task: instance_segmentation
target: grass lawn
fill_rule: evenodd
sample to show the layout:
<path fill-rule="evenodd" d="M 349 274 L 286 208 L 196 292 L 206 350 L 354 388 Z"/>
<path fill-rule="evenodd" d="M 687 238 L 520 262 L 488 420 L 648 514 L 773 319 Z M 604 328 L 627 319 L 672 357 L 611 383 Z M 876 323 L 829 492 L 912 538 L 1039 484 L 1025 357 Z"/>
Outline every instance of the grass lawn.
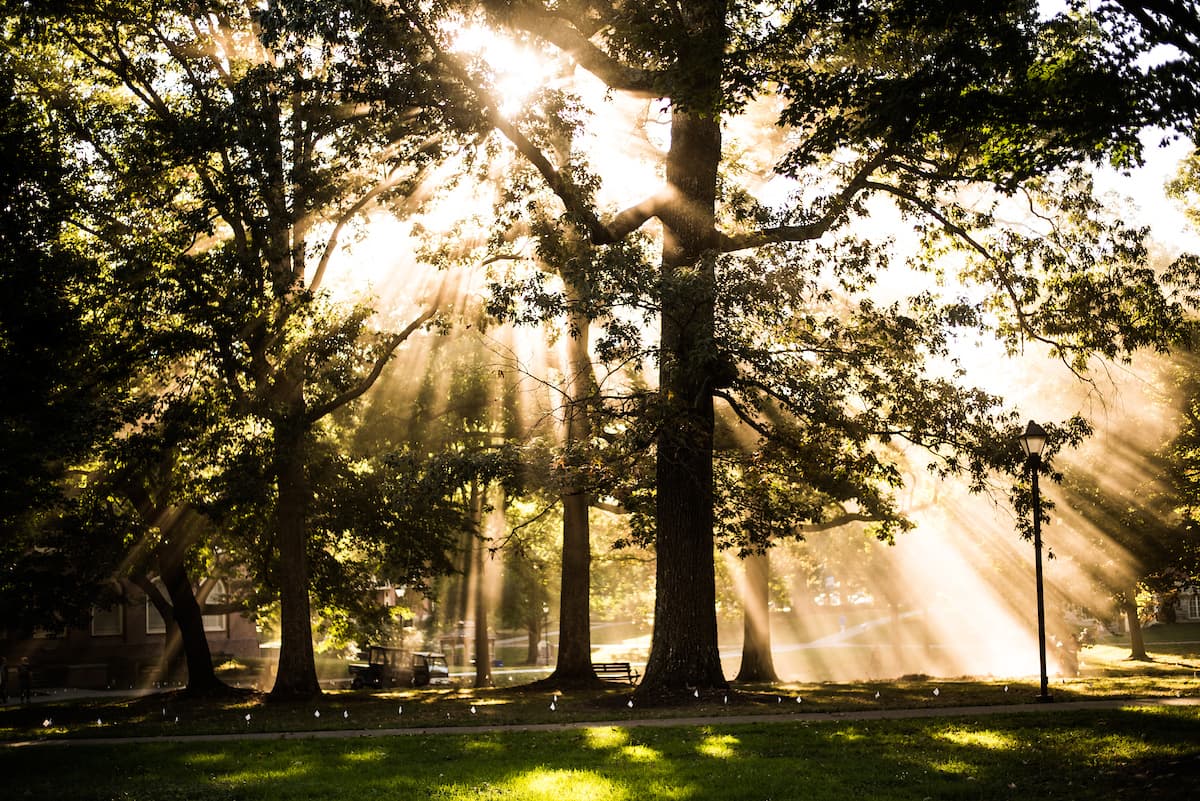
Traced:
<path fill-rule="evenodd" d="M 484 799 L 621 800 L 842 799 L 1189 799 L 1200 785 L 1200 706 L 1077 710 L 1051 706 L 1024 713 L 861 721 L 838 719 L 839 712 L 1028 704 L 1037 694 L 1037 680 L 911 678 L 891 681 L 753 686 L 677 699 L 672 705 L 630 708 L 631 687 L 614 684 L 601 690 L 563 692 L 517 687 L 329 693 L 308 703 L 269 703 L 259 694 L 196 702 L 171 691 L 141 698 L 84 698 L 0 709 L 0 796 L 6 799 L 155 799 L 355 799 Z M 1200 648 L 1172 638 L 1148 642 L 1154 662 L 1130 662 L 1121 642 L 1104 643 L 1081 653 L 1082 677 L 1052 682 L 1056 700 L 1200 696 Z M 105 738 L 247 733 L 269 738 L 210 741 L 94 743 Z M 516 732 L 505 725 L 586 722 L 589 728 Z M 342 732 L 343 738 L 305 740 L 273 738 L 272 733 L 315 731 Z M 622 728 L 619 722 L 661 718 L 662 728 Z M 465 726 L 497 727 L 483 733 L 454 732 Z M 704 719 L 704 725 L 670 723 L 682 717 Z M 797 715 L 822 712 L 819 723 Z M 747 714 L 772 718 L 746 723 Z"/>
<path fill-rule="evenodd" d="M 1023 715 L 810 724 L 796 722 L 627 729 L 608 726 L 561 731 L 446 734 L 315 740 L 235 740 L 214 742 L 89 745 L 62 743 L 0 748 L 0 768 L 7 798 L 92 800 L 255 799 L 395 799 L 565 801 L 796 799 L 868 799 L 875 801 L 894 799 L 1186 799 L 1200 783 L 1200 708 L 1048 711 Z"/>

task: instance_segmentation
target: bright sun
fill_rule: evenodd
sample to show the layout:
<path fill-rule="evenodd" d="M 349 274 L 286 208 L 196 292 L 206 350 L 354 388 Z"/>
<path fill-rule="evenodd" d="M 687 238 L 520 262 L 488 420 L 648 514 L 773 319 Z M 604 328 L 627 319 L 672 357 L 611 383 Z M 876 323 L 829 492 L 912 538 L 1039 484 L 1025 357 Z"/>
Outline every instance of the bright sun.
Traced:
<path fill-rule="evenodd" d="M 564 90 L 576 96 L 588 111 L 585 125 L 576 144 L 584 151 L 591 167 L 606 177 L 597 196 L 601 205 L 619 209 L 641 201 L 661 188 L 660 160 L 669 145 L 667 133 L 669 118 L 662 103 L 652 104 L 643 98 L 634 98 L 615 93 L 589 73 L 577 69 L 559 54 L 507 36 L 479 23 L 463 24 L 449 34 L 453 49 L 462 56 L 481 60 L 489 68 L 493 88 L 500 98 L 500 114 L 512 120 L 543 90 Z"/>
<path fill-rule="evenodd" d="M 573 144 L 592 171 L 603 177 L 596 198 L 603 216 L 644 200 L 662 187 L 661 160 L 668 145 L 669 115 L 657 104 L 611 92 L 597 79 L 554 52 L 502 34 L 479 22 L 466 20 L 444 32 L 449 48 L 488 74 L 488 81 L 500 100 L 500 114 L 514 121 L 542 90 L 561 90 L 574 95 L 588 112 Z M 372 297 L 377 308 L 407 307 L 414 284 L 408 277 L 424 270 L 418 231 L 447 238 L 463 252 L 440 254 L 460 259 L 471 247 L 486 240 L 486 225 L 496 193 L 491 183 L 456 179 L 464 163 L 453 157 L 425 177 L 421 210 L 402 223 L 379 214 L 364 222 L 363 238 L 336 256 L 325 285 L 339 297 Z M 493 154 L 488 162 L 497 174 L 505 172 L 504 159 L 518 157 L 510 148 L 509 155 Z M 508 252 L 523 251 L 517 243 Z"/>
<path fill-rule="evenodd" d="M 500 113 L 509 118 L 517 113 L 539 88 L 543 87 L 547 76 L 553 74 L 556 69 L 553 59 L 543 52 L 505 36 L 481 24 L 460 26 L 452 35 L 452 48 L 461 55 L 482 60 L 490 68 L 493 87 L 501 99 Z"/>

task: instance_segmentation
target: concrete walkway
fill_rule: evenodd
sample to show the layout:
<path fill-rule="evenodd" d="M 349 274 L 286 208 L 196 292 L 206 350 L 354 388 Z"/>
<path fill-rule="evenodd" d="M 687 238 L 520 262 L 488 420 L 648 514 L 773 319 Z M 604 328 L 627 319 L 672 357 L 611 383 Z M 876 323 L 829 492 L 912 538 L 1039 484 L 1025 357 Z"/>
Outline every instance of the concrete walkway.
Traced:
<path fill-rule="evenodd" d="M 5 748 L 16 748 L 130 744 L 137 743 L 195 743 L 219 741 L 337 739 L 448 735 L 466 736 L 493 733 L 562 731 L 595 728 L 657 728 L 723 725 L 803 723 L 833 723 L 848 721 L 966 717 L 1141 707 L 1200 707 L 1200 697 L 1174 698 L 1112 699 L 991 706 L 975 706 L 760 715 L 749 714 L 714 717 L 692 717 L 585 721 L 561 723 L 478 726 L 417 727 L 376 729 L 209 734 L 108 738 L 54 739 L 0 743 Z"/>

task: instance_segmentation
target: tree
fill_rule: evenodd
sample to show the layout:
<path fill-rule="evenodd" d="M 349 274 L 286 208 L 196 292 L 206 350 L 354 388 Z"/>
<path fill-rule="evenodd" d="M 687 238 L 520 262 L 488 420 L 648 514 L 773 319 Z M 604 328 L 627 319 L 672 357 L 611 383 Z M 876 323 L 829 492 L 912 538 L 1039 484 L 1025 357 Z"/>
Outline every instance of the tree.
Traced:
<path fill-rule="evenodd" d="M 1060 490 L 1067 505 L 1105 538 L 1096 550 L 1109 556 L 1107 563 L 1094 564 L 1092 578 L 1114 599 L 1126 620 L 1131 642 L 1131 659 L 1148 660 L 1142 633 L 1138 604 L 1139 586 L 1144 583 L 1162 589 L 1163 580 L 1172 583 L 1179 578 L 1176 550 L 1186 542 L 1182 521 L 1175 514 L 1170 497 L 1158 480 L 1150 479 L 1140 485 L 1128 488 L 1103 484 L 1091 471 L 1067 470 Z M 1163 475 L 1151 466 L 1150 473 Z M 1160 461 L 1158 468 L 1166 467 Z"/>
<path fill-rule="evenodd" d="M 718 448 L 717 517 L 716 535 L 719 549 L 735 551 L 743 561 L 743 655 L 736 681 L 742 683 L 777 681 L 771 650 L 769 607 L 770 556 L 772 547 L 787 540 L 802 541 L 818 533 L 831 531 L 859 523 L 873 539 L 892 544 L 896 535 L 911 526 L 900 509 L 873 482 L 858 483 L 858 475 L 851 473 L 840 478 L 840 487 L 812 473 L 812 469 L 794 458 L 800 451 L 780 446 L 782 437 L 764 438 L 761 447 L 750 453 L 736 447 Z M 856 540 L 843 531 L 840 538 L 849 546 Z"/>
<path fill-rule="evenodd" d="M 491 248 L 503 254 L 486 262 L 508 264 L 507 269 L 492 268 L 488 312 L 504 323 L 541 326 L 551 343 L 565 342 L 564 354 L 547 367 L 560 376 L 557 380 L 539 374 L 537 366 L 514 364 L 514 368 L 551 388 L 550 412 L 559 424 L 542 483 L 557 495 L 562 511 L 562 566 L 559 597 L 559 647 L 554 671 L 543 683 L 554 686 L 598 684 L 591 662 L 591 539 L 589 510 L 606 506 L 623 485 L 630 485 L 629 463 L 646 450 L 630 411 L 638 409 L 637 388 L 629 386 L 630 374 L 641 369 L 644 359 L 640 337 L 620 311 L 638 305 L 638 276 L 647 274 L 644 243 L 632 237 L 620 247 L 596 247 L 580 230 L 562 223 L 533 166 L 519 159 L 506 169 L 496 205 Z M 583 116 L 578 103 L 568 92 L 545 90 L 519 116 L 529 134 L 547 147 L 557 169 L 583 174 L 590 170 L 587 151 L 574 145 Z M 530 253 L 504 251 L 517 240 L 530 240 Z"/>
<path fill-rule="evenodd" d="M 769 618 L 769 585 L 770 567 L 769 552 L 748 554 L 742 561 L 744 567 L 743 606 L 743 643 L 741 664 L 735 681 L 739 683 L 768 682 L 778 682 L 771 646 L 771 632 Z"/>
<path fill-rule="evenodd" d="M 1200 9 L 1193 0 L 1108 0 L 1094 9 L 1098 19 L 1111 30 L 1115 56 L 1128 60 L 1136 60 L 1144 53 L 1156 51 L 1146 70 L 1148 90 L 1145 94 L 1146 116 L 1149 124 L 1175 130 L 1194 139 L 1197 120 L 1200 116 Z"/>
<path fill-rule="evenodd" d="M 453 539 L 446 549 L 454 552 L 452 573 L 436 590 L 440 620 L 456 630 L 465 655 L 469 636 L 475 655 L 475 686 L 491 686 L 489 614 L 494 605 L 494 583 L 489 578 L 499 553 L 520 552 L 525 540 L 505 515 L 525 491 L 527 441 L 532 438 L 514 405 L 513 376 L 507 374 L 505 362 L 493 365 L 492 340 L 477 333 L 485 327 L 481 309 L 466 308 L 464 325 L 435 342 L 431 352 L 413 370 L 391 372 L 363 417 L 354 446 L 365 451 L 388 452 L 405 455 L 402 461 L 440 478 L 428 488 L 439 498 L 437 505 L 445 514 L 443 530 Z M 397 470 L 399 464 L 386 464 L 384 474 Z M 469 632 L 464 628 L 469 618 L 473 624 Z"/>
<path fill-rule="evenodd" d="M 555 593 L 550 585 L 561 564 L 561 538 L 555 535 L 555 529 L 561 532 L 562 524 L 555 506 L 536 507 L 543 501 L 535 496 L 532 503 L 510 504 L 508 511 L 509 529 L 503 544 L 504 568 L 499 614 L 500 622 L 507 627 L 525 630 L 527 634 L 527 650 L 525 662 L 530 665 L 543 664 L 547 653 L 542 647 L 548 643 L 548 626 L 551 608 L 557 608 Z"/>
<path fill-rule="evenodd" d="M 20 139 L 5 139 L 5 162 L 13 179 L 6 251 L 13 269 L 4 269 L 5 297 L 23 300 L 6 307 L 5 381 L 23 389 L 6 393 L 5 431 L 14 438 L 5 444 L 5 487 L 15 495 L 13 504 L 5 503 L 5 528 L 18 536 L 5 539 L 13 550 L 5 583 L 4 618 L 25 632 L 35 625 L 49 630 L 85 623 L 93 604 L 120 598 L 114 578 L 123 574 L 146 589 L 164 614 L 170 631 L 168 653 L 179 646 L 182 630 L 190 665 L 188 691 L 208 693 L 221 686 L 213 672 L 199 607 L 192 592 L 173 525 L 165 527 L 161 544 L 124 553 L 147 530 L 145 524 L 131 526 L 115 498 L 128 496 L 88 461 L 111 449 L 129 422 L 152 411 L 140 384 L 148 354 L 170 346 L 138 323 L 139 308 L 126 297 L 136 296 L 140 279 L 121 275 L 96 254 L 82 255 L 85 247 L 74 228 L 86 203 L 84 175 L 66 154 L 71 139 L 68 131 L 48 129 L 35 100 L 25 93 L 28 69 L 14 53 L 6 53 L 4 65 L 9 131 Z M 149 562 L 163 578 L 173 604 L 147 579 Z M 15 26 L 20 20 L 6 15 L 6 26 Z"/>
<path fill-rule="evenodd" d="M 670 145 L 662 157 L 663 191 L 609 215 L 590 202 L 593 177 L 557 167 L 443 45 L 441 63 L 478 97 L 488 119 L 541 174 L 566 210 L 566 219 L 598 246 L 620 242 L 652 218 L 661 225 L 661 261 L 652 297 L 659 319 L 654 537 L 658 556 L 655 632 L 641 694 L 725 685 L 717 652 L 713 586 L 714 396 L 734 410 L 745 423 L 805 454 L 809 476 L 834 489 L 848 476 L 883 499 L 896 473 L 876 443 L 900 437 L 930 449 L 945 469 L 970 471 L 977 486 L 991 466 L 1016 467 L 1008 445 L 1015 421 L 999 413 L 996 399 L 925 372 L 931 360 L 947 357 L 955 329 L 990 329 L 1017 348 L 1025 339 L 1048 340 L 1079 370 L 1092 352 L 1118 353 L 1171 336 L 1181 308 L 1162 298 L 1155 275 L 1140 270 L 1140 235 L 1098 220 L 1085 181 L 1051 182 L 1046 176 L 1087 158 L 1110 156 L 1125 163 L 1136 157 L 1138 119 L 1130 69 L 1106 67 L 1091 23 L 1066 17 L 1040 23 L 1031 2 L 972 7 L 934 2 L 822 3 L 781 9 L 712 1 L 685 4 L 495 2 L 485 4 L 499 22 L 556 48 L 615 91 L 658 99 L 669 108 Z M 984 302 L 925 293 L 881 303 L 872 284 L 887 268 L 887 249 L 851 228 L 886 197 L 920 230 L 931 255 L 963 250 L 966 269 L 956 274 L 987 294 Z M 727 169 L 733 144 L 726 131 L 777 95 L 776 120 L 788 130 L 785 150 L 772 165 L 797 191 L 774 207 L 754 200 Z M 998 224 L 1006 197 L 1028 196 L 1042 219 L 1056 221 L 1029 234 Z M 911 260 L 917 270 L 940 276 L 950 271 L 947 259 Z M 997 198 L 980 213 L 965 203 L 967 189 Z M 436 35 L 409 9 L 400 14 L 438 46 Z M 769 410 L 777 405 L 794 421 L 776 429 Z M 742 326 L 739 312 L 770 326 Z M 1065 289 L 1066 304 L 1050 294 Z"/>
<path fill-rule="evenodd" d="M 562 547 L 559 601 L 559 645 L 554 672 L 543 681 L 549 686 L 584 685 L 598 683 L 591 661 L 591 540 L 589 510 L 602 504 L 601 496 L 618 494 L 621 484 L 630 484 L 631 474 L 616 478 L 630 461 L 630 451 L 640 451 L 637 433 L 615 436 L 615 430 L 629 424 L 627 409 L 637 394 L 628 389 L 614 390 L 598 379 L 592 355 L 593 332 L 599 332 L 597 347 L 612 379 L 621 377 L 623 363 L 640 364 L 641 354 L 615 313 L 629 287 L 617 287 L 613 274 L 630 275 L 641 262 L 636 248 L 600 250 L 539 212 L 529 215 L 526 194 L 509 189 L 510 206 L 500 218 L 507 239 L 517 219 L 530 228 L 537 242 L 535 264 L 541 272 L 530 278 L 499 277 L 492 285 L 491 313 L 502 320 L 541 325 L 560 319 L 565 330 L 566 348 L 565 363 L 557 366 L 563 378 L 554 388 L 554 410 L 560 429 L 543 482 L 548 492 L 556 492 L 562 509 Z M 561 293 L 545 287 L 545 275 L 554 275 L 561 283 Z M 551 131 L 571 123 L 552 119 Z M 593 279 L 603 275 L 611 284 Z"/>
<path fill-rule="evenodd" d="M 95 443 L 110 437 L 143 408 L 126 390 L 132 363 L 143 346 L 127 334 L 131 307 L 121 301 L 125 284 L 77 244 L 69 225 L 79 196 L 81 176 L 72 169 L 68 142 L 48 129 L 41 109 L 20 91 L 20 58 L 6 47 L 0 54 L 0 190 L 6 207 L 0 225 L 0 375 L 5 387 L 0 404 L 0 527 L 5 533 L 0 544 L 0 616 L 13 631 L 56 630 L 87 619 L 93 599 L 105 596 L 105 585 L 118 558 L 119 535 L 104 526 L 88 527 L 73 491 L 79 462 Z M 8 9 L 0 20 L 7 32 L 14 22 Z"/>
<path fill-rule="evenodd" d="M 346 229 L 366 211 L 402 203 L 422 182 L 422 168 L 436 158 L 452 122 L 441 112 L 418 50 L 384 19 L 288 2 L 161 5 L 149 10 L 116 1 L 97 4 L 62 3 L 30 24 L 58 61 L 31 71 L 28 81 L 54 115 L 58 126 L 78 140 L 98 196 L 82 226 L 114 261 L 155 275 L 151 309 L 172 322 L 177 344 L 169 371 L 159 375 L 162 407 L 182 399 L 213 412 L 208 443 L 225 445 L 199 460 L 216 469 L 231 454 L 257 452 L 266 458 L 259 501 L 270 508 L 268 529 L 274 551 L 271 578 L 281 597 L 282 646 L 273 697 L 306 697 L 320 692 L 313 666 L 309 550 L 314 486 L 310 460 L 319 452 L 320 421 L 369 390 L 396 349 L 434 316 L 438 300 L 428 297 L 400 331 L 369 331 L 367 309 L 337 310 L 319 294 L 323 278 Z M 352 56 L 373 45 L 382 51 L 369 67 Z"/>
<path fill-rule="evenodd" d="M 1148 660 L 1141 628 L 1139 595 L 1145 591 L 1169 597 L 1179 585 L 1194 582 L 1200 573 L 1200 540 L 1193 511 L 1193 444 L 1196 436 L 1194 359 L 1186 355 L 1172 355 L 1155 366 L 1146 387 L 1161 386 L 1167 397 L 1144 391 L 1140 405 L 1146 418 L 1126 432 L 1112 431 L 1100 445 L 1118 456 L 1119 470 L 1097 472 L 1090 464 L 1071 464 L 1063 469 L 1063 482 L 1053 490 L 1068 524 L 1092 533 L 1084 567 L 1089 578 L 1113 599 L 1126 620 L 1131 642 L 1131 659 Z M 1146 434 L 1165 427 L 1173 432 L 1167 441 Z"/>

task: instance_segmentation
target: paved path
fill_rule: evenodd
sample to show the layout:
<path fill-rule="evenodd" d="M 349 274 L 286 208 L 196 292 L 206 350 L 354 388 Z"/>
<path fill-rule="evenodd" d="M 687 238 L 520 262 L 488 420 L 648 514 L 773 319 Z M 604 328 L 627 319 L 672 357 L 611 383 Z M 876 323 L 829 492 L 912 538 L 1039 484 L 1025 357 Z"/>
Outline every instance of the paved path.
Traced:
<path fill-rule="evenodd" d="M 140 743 L 195 743 L 216 741 L 336 739 L 448 735 L 475 735 L 491 733 L 559 731 L 609 727 L 626 728 L 650 727 L 655 728 L 741 724 L 824 723 L 847 721 L 960 717 L 1136 707 L 1191 707 L 1200 706 L 1200 697 L 1173 698 L 1114 699 L 990 706 L 974 706 L 854 711 L 829 713 L 761 714 L 653 719 L 587 721 L 560 723 L 485 726 L 416 727 L 376 729 L 209 734 L 108 738 L 55 739 L 0 743 L 5 748 L 105 745 Z"/>

